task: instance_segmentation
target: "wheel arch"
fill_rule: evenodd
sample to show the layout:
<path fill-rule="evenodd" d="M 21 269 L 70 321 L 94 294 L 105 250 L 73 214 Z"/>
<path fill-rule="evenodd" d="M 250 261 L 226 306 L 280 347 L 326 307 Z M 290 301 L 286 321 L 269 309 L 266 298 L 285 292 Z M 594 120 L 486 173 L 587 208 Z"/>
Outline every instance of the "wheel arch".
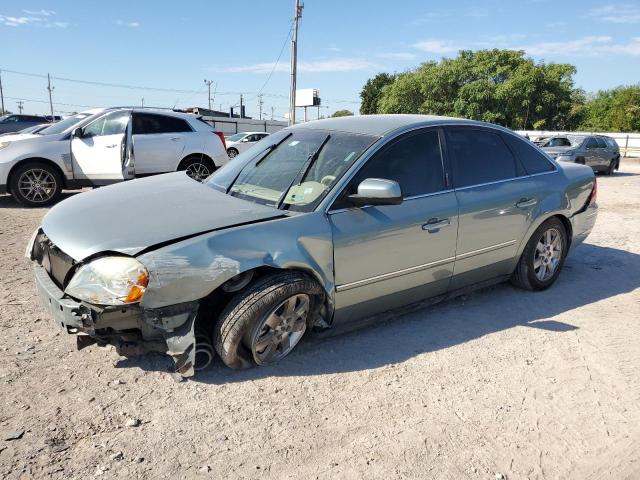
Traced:
<path fill-rule="evenodd" d="M 531 237 L 540 225 L 552 218 L 558 218 L 564 225 L 568 240 L 567 251 L 570 247 L 572 242 L 573 232 L 573 227 L 569 218 L 565 214 L 558 212 L 552 212 L 547 215 L 539 216 L 531 225 L 526 234 L 521 241 L 516 258 L 519 259 Z"/>
<path fill-rule="evenodd" d="M 27 163 L 36 162 L 45 164 L 55 169 L 60 176 L 63 184 L 62 187 L 66 189 L 68 180 L 63 169 L 55 162 L 49 159 L 42 157 L 30 157 L 28 158 L 24 158 L 15 163 L 11 168 L 8 174 L 7 179 L 7 186 L 9 187 L 17 170 L 23 165 Z"/>
<path fill-rule="evenodd" d="M 178 164 L 176 171 L 179 171 L 183 169 L 183 165 L 189 160 L 194 159 L 200 159 L 209 162 L 213 165 L 214 170 L 218 168 L 214 160 L 208 155 L 203 153 L 194 152 L 186 155 L 182 159 Z"/>

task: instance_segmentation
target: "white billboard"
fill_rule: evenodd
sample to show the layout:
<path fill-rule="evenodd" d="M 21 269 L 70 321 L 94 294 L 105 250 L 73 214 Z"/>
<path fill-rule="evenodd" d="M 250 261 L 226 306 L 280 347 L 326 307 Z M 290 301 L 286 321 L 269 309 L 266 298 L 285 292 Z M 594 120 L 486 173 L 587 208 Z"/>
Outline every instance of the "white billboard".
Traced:
<path fill-rule="evenodd" d="M 317 106 L 321 104 L 319 93 L 319 89 L 300 89 L 296 91 L 296 96 L 295 107 L 302 107 Z"/>

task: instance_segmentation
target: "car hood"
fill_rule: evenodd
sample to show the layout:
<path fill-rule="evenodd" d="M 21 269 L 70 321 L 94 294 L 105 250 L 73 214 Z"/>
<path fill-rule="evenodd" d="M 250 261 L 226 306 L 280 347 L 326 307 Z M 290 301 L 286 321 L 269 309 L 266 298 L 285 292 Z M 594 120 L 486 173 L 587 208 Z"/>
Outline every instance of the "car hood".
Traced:
<path fill-rule="evenodd" d="M 199 182 L 194 181 L 183 172 L 176 172 L 122 183 L 75 195 L 53 207 L 43 220 L 42 230 L 56 246 L 78 262 L 99 252 L 112 251 L 132 255 L 156 245 L 210 231 L 281 217 L 282 211 L 227 195 Z"/>
<path fill-rule="evenodd" d="M 542 150 L 548 154 L 551 155 L 556 155 L 564 153 L 575 150 L 577 148 L 575 147 L 543 147 Z"/>
<path fill-rule="evenodd" d="M 5 142 L 5 141 L 9 141 L 13 142 L 18 141 L 31 139 L 40 137 L 38 136 L 40 135 L 27 133 L 28 134 L 11 133 L 8 133 L 0 135 L 0 141 Z"/>

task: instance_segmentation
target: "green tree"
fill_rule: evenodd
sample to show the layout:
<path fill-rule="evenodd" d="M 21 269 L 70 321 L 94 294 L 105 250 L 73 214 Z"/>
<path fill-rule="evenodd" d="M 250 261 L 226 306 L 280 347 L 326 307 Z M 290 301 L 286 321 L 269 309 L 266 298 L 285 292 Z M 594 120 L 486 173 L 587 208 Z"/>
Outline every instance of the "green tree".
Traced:
<path fill-rule="evenodd" d="M 396 75 L 385 73 L 380 73 L 368 80 L 365 84 L 360 94 L 361 99 L 360 114 L 374 114 L 379 113 L 379 109 L 378 102 L 381 96 L 383 88 L 395 81 Z"/>
<path fill-rule="evenodd" d="M 535 125 L 549 129 L 569 128 L 577 122 L 577 112 L 573 112 L 575 96 L 573 77 L 576 70 L 572 65 L 536 63 L 521 51 L 495 50 L 461 51 L 454 59 L 443 59 L 439 62 L 426 62 L 415 69 L 397 76 L 394 82 L 383 88 L 378 104 L 380 113 L 416 113 L 442 115 L 467 118 L 502 124 L 511 128 L 530 129 Z"/>
<path fill-rule="evenodd" d="M 640 131 L 640 85 L 634 86 L 623 86 L 608 90 L 600 91 L 587 100 L 584 106 L 584 117 L 580 128 L 585 130 L 600 131 L 612 131 L 635 132 Z"/>
<path fill-rule="evenodd" d="M 349 110 L 343 109 L 345 110 L 339 110 L 335 112 L 331 115 L 332 118 L 339 117 L 352 116 L 355 114 Z"/>

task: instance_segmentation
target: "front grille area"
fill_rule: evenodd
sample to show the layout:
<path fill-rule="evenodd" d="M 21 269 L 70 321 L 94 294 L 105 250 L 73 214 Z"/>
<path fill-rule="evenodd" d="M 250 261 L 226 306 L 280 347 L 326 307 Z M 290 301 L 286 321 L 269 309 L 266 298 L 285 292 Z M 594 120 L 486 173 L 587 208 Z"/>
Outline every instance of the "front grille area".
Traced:
<path fill-rule="evenodd" d="M 65 283 L 68 279 L 67 277 L 75 265 L 75 261 L 69 256 L 63 252 L 51 242 L 44 232 L 40 231 L 36 237 L 32 253 L 32 258 L 40 264 L 49 274 L 49 275 L 59 288 L 64 289 Z"/>

